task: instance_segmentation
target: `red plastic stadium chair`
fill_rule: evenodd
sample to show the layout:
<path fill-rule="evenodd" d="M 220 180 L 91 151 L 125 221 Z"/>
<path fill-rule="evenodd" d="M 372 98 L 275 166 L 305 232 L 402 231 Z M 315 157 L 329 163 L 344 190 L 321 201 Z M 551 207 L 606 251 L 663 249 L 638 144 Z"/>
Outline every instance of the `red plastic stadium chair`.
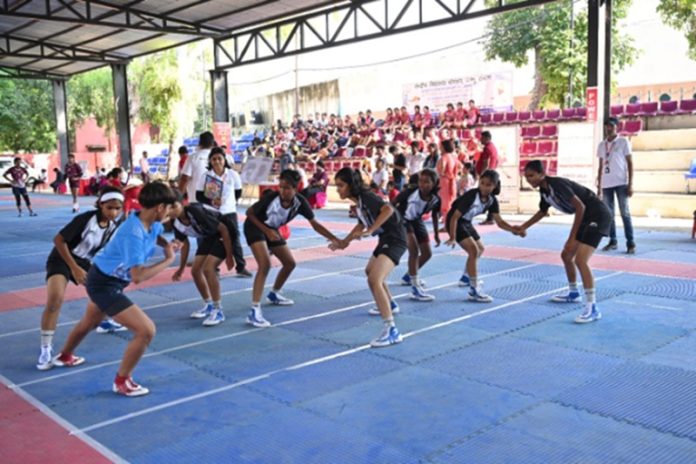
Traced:
<path fill-rule="evenodd" d="M 626 107 L 624 115 L 626 116 L 633 117 L 638 116 L 640 112 L 641 108 L 641 104 L 639 103 L 635 103 L 637 104 L 627 104 Z"/>
<path fill-rule="evenodd" d="M 655 116 L 658 112 L 658 106 L 659 106 L 658 102 L 648 102 L 646 103 L 641 103 L 640 106 L 639 116 Z"/>
<path fill-rule="evenodd" d="M 679 107 L 678 113 L 683 114 L 696 114 L 696 99 L 691 99 L 689 100 L 681 100 Z"/>
<path fill-rule="evenodd" d="M 555 142 L 551 141 L 542 141 L 538 143 L 537 152 L 538 156 L 554 156 L 556 153 L 555 146 Z"/>
<path fill-rule="evenodd" d="M 536 110 L 538 111 L 533 111 L 532 115 L 532 119 L 537 122 L 541 122 L 545 120 L 546 118 L 546 112 L 543 110 Z"/>
<path fill-rule="evenodd" d="M 509 124 L 516 123 L 518 120 L 518 113 L 515 111 L 511 112 L 509 112 L 505 113 L 504 123 Z"/>
<path fill-rule="evenodd" d="M 563 108 L 561 114 L 561 120 L 570 120 L 575 118 L 576 110 L 575 108 Z"/>
<path fill-rule="evenodd" d="M 367 150 L 365 146 L 356 146 L 352 154 L 352 157 L 358 158 L 362 158 L 366 156 L 367 152 Z"/>
<path fill-rule="evenodd" d="M 539 138 L 541 135 L 541 126 L 531 126 L 527 128 L 526 134 L 525 138 Z"/>
<path fill-rule="evenodd" d="M 527 157 L 528 158 L 534 156 L 537 152 L 537 144 L 538 143 L 529 141 L 527 142 L 523 142 L 520 147 L 520 153 L 523 157 Z"/>
<path fill-rule="evenodd" d="M 659 112 L 661 115 L 665 115 L 674 114 L 677 112 L 678 108 L 678 102 L 676 101 L 664 101 L 660 103 L 660 108 Z"/>
<path fill-rule="evenodd" d="M 480 123 L 483 125 L 490 124 L 492 120 L 492 115 L 489 113 L 485 113 L 487 114 L 482 114 L 480 118 Z"/>
<path fill-rule="evenodd" d="M 548 126 L 543 126 L 541 134 L 541 137 L 546 138 L 556 138 L 558 134 L 558 126 L 556 125 L 546 125 Z"/>
<path fill-rule="evenodd" d="M 587 118 L 587 108 L 585 107 L 578 107 L 580 108 L 576 108 L 576 113 L 574 119 L 577 120 L 586 120 Z"/>
<path fill-rule="evenodd" d="M 546 120 L 555 121 L 561 118 L 561 110 L 559 109 L 554 109 L 552 110 L 548 110 L 546 113 Z"/>
<path fill-rule="evenodd" d="M 623 113 L 624 115 L 624 106 L 622 105 L 612 105 L 610 109 L 610 113 L 612 117 L 620 117 Z"/>
<path fill-rule="evenodd" d="M 495 113 L 492 115 L 492 119 L 491 123 L 494 124 L 498 125 L 504 123 L 505 115 L 505 113 Z"/>
<path fill-rule="evenodd" d="M 521 123 L 525 123 L 531 120 L 532 113 L 529 111 L 520 111 L 518 114 L 518 122 Z"/>
<path fill-rule="evenodd" d="M 620 133 L 623 136 L 633 136 L 638 134 L 642 129 L 642 120 L 638 119 L 639 120 L 630 120 L 626 121 Z"/>

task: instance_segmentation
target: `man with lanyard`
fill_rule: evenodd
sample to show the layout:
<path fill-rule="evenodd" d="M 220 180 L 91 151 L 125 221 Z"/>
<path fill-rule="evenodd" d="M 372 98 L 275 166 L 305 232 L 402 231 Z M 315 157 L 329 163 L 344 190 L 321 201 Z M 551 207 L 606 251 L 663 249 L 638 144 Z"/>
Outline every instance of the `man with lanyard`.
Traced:
<path fill-rule="evenodd" d="M 633 167 L 630 142 L 625 138 L 617 134 L 618 119 L 612 117 L 606 120 L 605 127 L 606 138 L 598 145 L 597 154 L 599 160 L 598 177 L 597 181 L 598 193 L 612 214 L 609 242 L 601 251 L 609 251 L 617 249 L 616 227 L 614 217 L 614 196 L 618 199 L 620 214 L 622 219 L 627 246 L 627 254 L 634 254 L 636 249 L 628 200 L 632 195 Z"/>

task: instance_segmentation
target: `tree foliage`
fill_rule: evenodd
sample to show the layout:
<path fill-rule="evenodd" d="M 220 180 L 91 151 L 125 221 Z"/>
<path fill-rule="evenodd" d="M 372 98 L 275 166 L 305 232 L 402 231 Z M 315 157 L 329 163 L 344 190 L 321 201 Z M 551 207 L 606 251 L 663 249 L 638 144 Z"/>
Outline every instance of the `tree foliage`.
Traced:
<path fill-rule="evenodd" d="M 0 79 L 0 150 L 10 150 L 16 153 L 20 151 L 28 151 L 49 152 L 56 149 L 56 129 L 51 82 L 40 80 L 22 80 Z"/>
<path fill-rule="evenodd" d="M 666 24 L 684 33 L 687 39 L 689 47 L 689 57 L 696 61 L 696 0 L 660 0 L 657 10 L 660 14 Z"/>
<path fill-rule="evenodd" d="M 484 48 L 487 60 L 499 59 L 519 67 L 527 64 L 531 54 L 535 67 L 535 82 L 530 109 L 535 109 L 540 106 L 559 105 L 563 106 L 569 102 L 583 99 L 586 86 L 587 64 L 587 35 L 588 19 L 586 10 L 579 11 L 577 5 L 574 17 L 575 25 L 571 30 L 571 0 L 561 0 L 537 7 L 520 9 L 494 16 L 487 25 L 487 35 L 484 41 Z M 617 23 L 625 17 L 632 0 L 614 0 L 613 17 L 612 70 L 615 75 L 634 60 L 638 53 L 631 38 L 621 33 Z M 573 95 L 568 95 L 569 80 L 573 83 Z M 487 0 L 488 7 L 498 3 L 494 0 Z"/>
<path fill-rule="evenodd" d="M 137 72 L 137 91 L 139 98 L 139 116 L 141 121 L 150 123 L 159 128 L 159 140 L 171 143 L 177 135 L 177 121 L 174 110 L 176 103 L 182 99 L 182 87 L 180 81 L 178 64 L 175 50 L 168 50 L 145 58 L 142 68 Z"/>
<path fill-rule="evenodd" d="M 115 129 L 115 111 L 111 70 L 107 66 L 72 77 L 67 83 L 68 115 L 69 127 L 72 132 L 88 118 L 94 117 L 99 127 L 103 129 L 105 134 L 109 134 Z"/>

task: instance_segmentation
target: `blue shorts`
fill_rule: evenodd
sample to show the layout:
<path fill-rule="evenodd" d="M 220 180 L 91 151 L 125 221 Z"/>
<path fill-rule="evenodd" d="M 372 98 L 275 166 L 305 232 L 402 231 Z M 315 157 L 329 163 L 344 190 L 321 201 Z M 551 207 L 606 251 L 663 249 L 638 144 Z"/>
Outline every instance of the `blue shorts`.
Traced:
<path fill-rule="evenodd" d="M 134 304 L 122 291 L 129 285 L 129 282 L 107 275 L 100 271 L 94 264 L 88 272 L 86 287 L 87 293 L 91 301 L 95 303 L 100 310 L 111 317 L 116 315 Z"/>

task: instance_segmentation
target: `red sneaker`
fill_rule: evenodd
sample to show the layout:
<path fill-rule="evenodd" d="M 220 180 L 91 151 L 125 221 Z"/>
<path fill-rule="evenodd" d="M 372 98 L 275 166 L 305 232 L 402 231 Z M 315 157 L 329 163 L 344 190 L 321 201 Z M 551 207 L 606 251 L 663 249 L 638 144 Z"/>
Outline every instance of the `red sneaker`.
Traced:
<path fill-rule="evenodd" d="M 125 396 L 132 397 L 147 395 L 150 390 L 138 384 L 130 377 L 122 377 L 116 376 L 113 385 L 112 389 L 114 393 L 120 394 Z"/>
<path fill-rule="evenodd" d="M 64 354 L 60 353 L 53 358 L 52 362 L 53 366 L 62 367 L 72 367 L 77 366 L 85 362 L 85 357 L 76 356 L 71 353 Z"/>

